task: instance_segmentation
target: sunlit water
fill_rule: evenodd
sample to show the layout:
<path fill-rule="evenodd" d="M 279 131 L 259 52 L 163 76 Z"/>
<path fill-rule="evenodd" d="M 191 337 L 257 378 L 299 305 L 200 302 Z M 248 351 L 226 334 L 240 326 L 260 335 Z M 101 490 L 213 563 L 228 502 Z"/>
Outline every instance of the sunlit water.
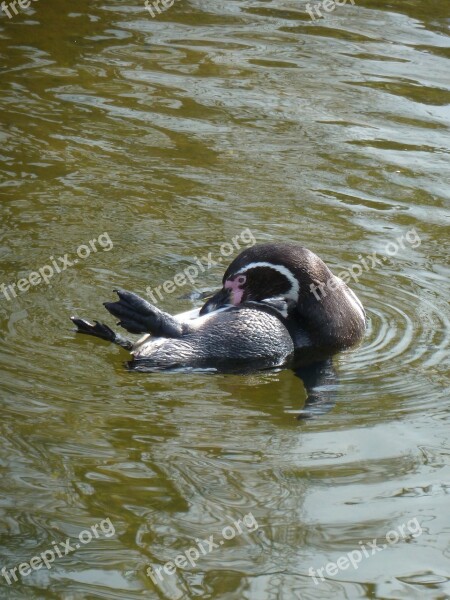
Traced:
<path fill-rule="evenodd" d="M 1 203 L 0 283 L 10 285 L 64 256 L 76 257 L 76 249 L 103 234 L 107 242 L 52 278 L 10 298 L 0 291 L 2 391 L 0 431 L 0 567 L 13 568 L 103 522 L 98 537 L 11 584 L 0 574 L 1 599 L 78 599 L 189 598 L 265 600 L 371 598 L 444 600 L 450 596 L 448 311 L 449 117 L 449 4 L 441 1 L 350 1 L 313 22 L 300 1 L 180 0 L 153 19 L 142 3 L 39 0 L 10 18 L 1 15 Z M 367 262 L 352 286 L 368 310 L 368 333 L 361 346 L 334 359 L 340 380 L 335 409 L 318 418 L 300 422 L 294 416 L 306 401 L 303 386 L 291 371 L 242 375 L 128 373 L 124 366 L 128 354 L 97 339 L 77 337 L 71 332 L 70 314 L 112 321 L 102 307 L 118 286 L 144 294 L 211 252 L 219 264 L 201 273 L 196 281 L 165 295 L 160 305 L 174 313 L 200 305 L 200 293 L 217 288 L 227 261 L 219 249 L 248 227 L 258 241 L 297 240 L 321 256 L 336 273 Z M 188 566 L 154 581 L 147 574 L 213 535 L 217 545 Z M 316 571 L 357 551 L 362 559 L 336 572 Z M 373 554 L 369 544 L 391 533 L 392 544 Z M 223 540 L 221 532 L 227 525 L 236 528 L 234 539 Z M 248 524 L 238 535 L 235 523 L 246 515 Z M 386 259 L 370 267 L 373 253 Z"/>

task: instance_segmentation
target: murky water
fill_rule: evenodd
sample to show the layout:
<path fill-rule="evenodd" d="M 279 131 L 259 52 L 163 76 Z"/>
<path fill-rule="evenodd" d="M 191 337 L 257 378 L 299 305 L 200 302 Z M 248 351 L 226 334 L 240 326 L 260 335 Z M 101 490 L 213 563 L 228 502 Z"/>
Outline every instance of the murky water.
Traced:
<path fill-rule="evenodd" d="M 8 599 L 67 599 L 197 598 L 265 600 L 369 598 L 427 598 L 441 600 L 450 596 L 450 473 L 448 373 L 449 314 L 448 255 L 450 71 L 449 4 L 438 0 L 349 1 L 313 21 L 300 1 L 180 0 L 153 19 L 142 3 L 34 0 L 31 7 L 1 18 L 1 203 L 0 283 L 16 286 L 17 297 L 0 292 L 2 415 L 0 423 L 0 542 L 0 597 Z M 125 352 L 101 341 L 73 335 L 69 315 L 105 318 L 102 302 L 112 299 L 112 288 L 119 286 L 145 294 L 211 252 L 219 264 L 208 269 L 193 283 L 164 294 L 163 308 L 175 313 L 200 305 L 199 293 L 217 287 L 228 260 L 219 249 L 248 227 L 258 241 L 296 240 L 319 254 L 335 272 L 353 268 L 353 288 L 366 305 L 370 325 L 362 346 L 335 359 L 340 381 L 335 409 L 319 418 L 298 423 L 294 415 L 305 403 L 305 389 L 291 371 L 240 375 L 127 373 Z M 51 569 L 23 567 L 15 582 L 10 570 L 44 553 Z M 48 283 L 18 282 L 47 265 Z"/>

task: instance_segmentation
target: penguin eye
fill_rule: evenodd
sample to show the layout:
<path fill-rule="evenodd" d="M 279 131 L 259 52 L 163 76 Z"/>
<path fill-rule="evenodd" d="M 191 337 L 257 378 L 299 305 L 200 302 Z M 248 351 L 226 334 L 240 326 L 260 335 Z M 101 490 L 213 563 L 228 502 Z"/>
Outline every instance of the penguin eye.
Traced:
<path fill-rule="evenodd" d="M 246 282 L 246 276 L 242 276 L 244 275 L 240 276 L 236 279 L 237 283 L 242 285 L 243 284 Z"/>

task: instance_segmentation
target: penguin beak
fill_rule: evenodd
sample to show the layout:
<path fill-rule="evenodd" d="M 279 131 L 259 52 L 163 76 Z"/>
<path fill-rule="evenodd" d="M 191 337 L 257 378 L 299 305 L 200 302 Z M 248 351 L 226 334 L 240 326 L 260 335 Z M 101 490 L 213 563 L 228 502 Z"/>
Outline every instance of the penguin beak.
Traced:
<path fill-rule="evenodd" d="M 232 306 L 231 298 L 231 294 L 232 290 L 223 288 L 218 291 L 211 297 L 207 301 L 200 310 L 199 314 L 202 315 L 210 313 L 220 308 L 228 306 Z"/>

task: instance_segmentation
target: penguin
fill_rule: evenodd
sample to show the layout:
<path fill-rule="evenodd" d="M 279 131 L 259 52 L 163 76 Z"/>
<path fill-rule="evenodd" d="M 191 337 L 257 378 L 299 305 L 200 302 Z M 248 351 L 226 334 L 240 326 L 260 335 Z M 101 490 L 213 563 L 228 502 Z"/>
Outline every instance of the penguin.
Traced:
<path fill-rule="evenodd" d="M 147 335 L 134 342 L 116 333 L 106 325 L 96 321 L 92 323 L 75 316 L 71 318 L 79 333 L 92 335 L 122 346 L 131 353 L 133 368 L 148 370 L 161 370 L 179 368 L 207 368 L 223 370 L 237 366 L 252 369 L 262 369 L 290 366 L 300 357 L 303 361 L 309 356 L 311 362 L 355 345 L 362 339 L 365 329 L 365 313 L 362 304 L 346 283 L 334 275 L 320 258 L 308 249 L 296 243 L 283 242 L 258 244 L 244 250 L 231 263 L 224 274 L 221 287 L 201 308 L 174 316 L 162 311 L 134 293 L 124 290 L 116 290 L 118 301 L 104 303 L 105 308 L 119 320 L 118 324 L 131 333 Z"/>

